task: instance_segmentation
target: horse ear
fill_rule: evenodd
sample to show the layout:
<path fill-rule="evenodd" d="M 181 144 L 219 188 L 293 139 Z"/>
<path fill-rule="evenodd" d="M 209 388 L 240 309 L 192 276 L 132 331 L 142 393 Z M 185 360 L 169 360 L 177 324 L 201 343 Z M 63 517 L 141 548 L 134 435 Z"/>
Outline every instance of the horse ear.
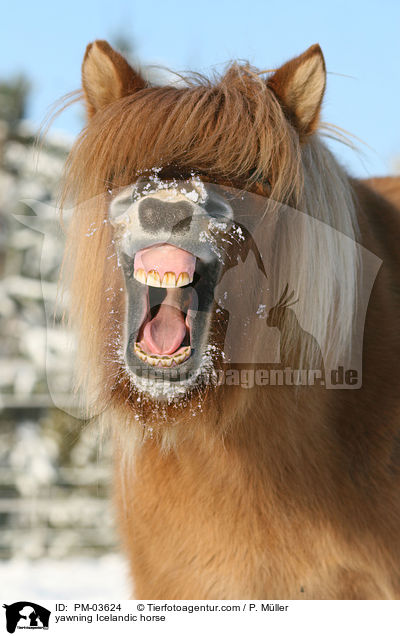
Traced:
<path fill-rule="evenodd" d="M 121 97 L 131 94 L 145 87 L 146 81 L 128 63 L 124 57 L 117 52 L 105 40 L 97 40 L 87 46 L 82 66 L 82 84 L 88 115 L 92 116 L 100 109 Z"/>
<path fill-rule="evenodd" d="M 326 72 L 325 63 L 321 48 L 318 44 L 314 44 L 301 55 L 291 60 L 278 69 L 268 81 L 268 85 L 278 98 L 288 119 L 292 122 L 302 136 L 312 133 L 317 128 L 322 100 L 324 94 L 326 82 Z"/>

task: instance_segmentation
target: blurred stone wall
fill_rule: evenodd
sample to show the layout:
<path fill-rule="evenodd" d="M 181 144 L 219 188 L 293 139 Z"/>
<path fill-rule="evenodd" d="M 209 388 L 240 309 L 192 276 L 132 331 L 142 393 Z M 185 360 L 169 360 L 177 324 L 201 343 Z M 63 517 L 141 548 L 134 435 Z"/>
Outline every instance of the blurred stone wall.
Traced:
<path fill-rule="evenodd" d="M 73 354 L 71 338 L 62 325 L 63 305 L 56 304 L 57 281 L 62 253 L 59 236 L 52 228 L 58 226 L 54 204 L 57 188 L 69 145 L 63 138 L 49 134 L 38 154 L 33 133 L 25 123 L 7 118 L 0 120 L 0 558 L 23 557 L 34 558 L 49 556 L 58 558 L 71 555 L 97 555 L 112 550 L 116 546 L 109 500 L 110 460 L 107 443 L 100 456 L 95 428 L 71 416 L 75 398 L 70 390 Z M 0 117 L 3 111 L 0 86 Z M 51 378 L 51 396 L 48 387 Z"/>

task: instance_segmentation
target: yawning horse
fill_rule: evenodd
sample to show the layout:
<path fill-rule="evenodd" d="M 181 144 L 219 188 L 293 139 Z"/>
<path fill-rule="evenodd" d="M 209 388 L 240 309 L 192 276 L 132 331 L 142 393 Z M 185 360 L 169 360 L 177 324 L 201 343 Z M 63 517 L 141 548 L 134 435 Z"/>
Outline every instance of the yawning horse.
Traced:
<path fill-rule="evenodd" d="M 196 74 L 164 86 L 153 86 L 105 41 L 88 45 L 82 67 L 83 96 L 89 118 L 67 161 L 63 201 L 74 206 L 62 272 L 71 294 L 71 320 L 79 335 L 79 384 L 85 389 L 90 410 L 96 411 L 114 439 L 114 489 L 120 530 L 137 598 L 189 599 L 260 598 L 355 599 L 400 598 L 400 495 L 399 356 L 400 278 L 398 180 L 364 182 L 350 178 L 324 143 L 320 114 L 326 81 L 325 61 L 318 44 L 269 74 L 245 64 L 232 64 L 223 75 L 209 79 Z M 283 361 L 295 360 L 301 371 L 314 371 L 314 381 L 306 385 L 294 380 Z M 285 291 L 294 291 L 282 342 L 278 328 Z M 251 387 L 241 381 L 251 373 L 254 380 Z"/>

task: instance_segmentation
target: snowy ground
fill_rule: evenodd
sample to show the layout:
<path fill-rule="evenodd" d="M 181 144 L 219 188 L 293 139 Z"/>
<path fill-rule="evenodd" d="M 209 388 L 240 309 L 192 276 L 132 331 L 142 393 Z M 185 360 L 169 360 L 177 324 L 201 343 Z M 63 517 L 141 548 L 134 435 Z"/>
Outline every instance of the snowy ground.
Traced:
<path fill-rule="evenodd" d="M 59 599 L 117 599 L 121 600 L 129 599 L 131 594 L 126 565 L 121 556 L 113 554 L 96 558 L 74 558 L 62 560 L 42 559 L 33 561 L 18 559 L 7 561 L 0 561 L 0 600 L 30 599 L 34 600 Z"/>

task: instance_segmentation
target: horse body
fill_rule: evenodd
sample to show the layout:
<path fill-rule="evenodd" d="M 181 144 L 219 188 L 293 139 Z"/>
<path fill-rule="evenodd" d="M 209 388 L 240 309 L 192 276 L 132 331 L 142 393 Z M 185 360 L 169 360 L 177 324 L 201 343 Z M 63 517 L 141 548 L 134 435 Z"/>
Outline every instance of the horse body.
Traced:
<path fill-rule="evenodd" d="M 324 87 L 324 65 L 318 46 L 276 71 L 266 89 L 254 78 L 240 73 L 238 89 L 256 110 L 256 89 L 271 100 L 269 117 L 284 117 L 284 144 L 271 154 L 268 182 L 278 200 L 292 201 L 298 185 L 287 188 L 288 176 L 295 160 L 303 153 L 303 165 L 313 166 L 314 152 L 326 162 L 317 175 L 317 167 L 305 173 L 305 186 L 335 206 L 342 186 L 345 204 L 355 211 L 360 243 L 383 260 L 369 302 L 364 334 L 362 389 L 329 391 L 322 387 L 254 386 L 250 391 L 237 386 L 201 387 L 169 405 L 132 387 L 120 358 L 111 360 L 109 339 L 124 323 L 124 298 L 116 292 L 125 288 L 121 272 L 106 263 L 112 234 L 98 208 L 91 213 L 102 228 L 94 237 L 92 251 L 79 241 L 90 221 L 78 215 L 71 227 L 68 256 L 76 269 L 72 277 L 73 313 L 83 335 L 81 368 L 94 371 L 107 407 L 102 416 L 113 432 L 115 451 L 115 495 L 120 529 L 138 598 L 271 598 L 345 599 L 400 598 L 400 449 L 398 360 L 400 353 L 399 257 L 396 239 L 399 233 L 399 212 L 394 206 L 395 196 L 386 192 L 387 184 L 348 181 L 323 151 L 312 149 Z M 88 48 L 83 67 L 83 83 L 90 121 L 68 164 L 69 183 L 75 184 L 84 165 L 80 199 L 83 203 L 108 176 L 98 166 L 112 164 L 113 179 L 123 164 L 125 186 L 138 164 L 132 154 L 150 146 L 168 164 L 196 166 L 200 174 L 206 174 L 206 152 L 201 144 L 214 145 L 209 164 L 221 182 L 232 182 L 234 176 L 221 169 L 223 134 L 228 125 L 223 109 L 235 98 L 228 87 L 236 81 L 233 73 L 219 95 L 218 87 L 196 92 L 191 107 L 195 121 L 216 98 L 212 117 L 181 150 L 186 129 L 181 121 L 181 140 L 171 132 L 190 93 L 147 87 L 107 44 L 100 42 Z M 103 310 L 105 290 L 113 290 L 113 323 Z M 146 98 L 148 118 L 139 126 L 131 113 L 144 108 Z M 135 142 L 123 149 L 118 130 L 126 136 L 128 123 Z M 239 172 L 247 159 L 231 157 L 227 164 Z M 265 179 L 247 184 L 249 190 L 264 192 Z M 344 213 L 337 221 L 342 232 L 352 233 Z M 322 344 L 294 323 L 315 349 Z M 152 168 L 158 158 L 150 154 L 139 168 Z M 249 130 L 256 131 L 262 115 L 252 117 Z M 193 156 L 194 138 L 200 149 L 196 162 Z M 93 316 L 99 315 L 99 324 L 93 330 Z M 303 99 L 298 96 L 305 85 L 309 87 Z M 329 193 L 335 178 L 338 189 Z M 236 126 L 246 114 L 239 112 Z M 284 170 L 278 166 L 289 156 Z M 323 173 L 331 170 L 332 181 Z M 285 341 L 290 348 L 290 332 Z M 172 114 L 166 125 L 167 111 Z"/>
<path fill-rule="evenodd" d="M 400 177 L 382 177 L 380 178 L 372 178 L 365 181 L 366 184 L 371 188 L 382 195 L 385 198 L 391 202 L 395 207 L 400 208 Z"/>

